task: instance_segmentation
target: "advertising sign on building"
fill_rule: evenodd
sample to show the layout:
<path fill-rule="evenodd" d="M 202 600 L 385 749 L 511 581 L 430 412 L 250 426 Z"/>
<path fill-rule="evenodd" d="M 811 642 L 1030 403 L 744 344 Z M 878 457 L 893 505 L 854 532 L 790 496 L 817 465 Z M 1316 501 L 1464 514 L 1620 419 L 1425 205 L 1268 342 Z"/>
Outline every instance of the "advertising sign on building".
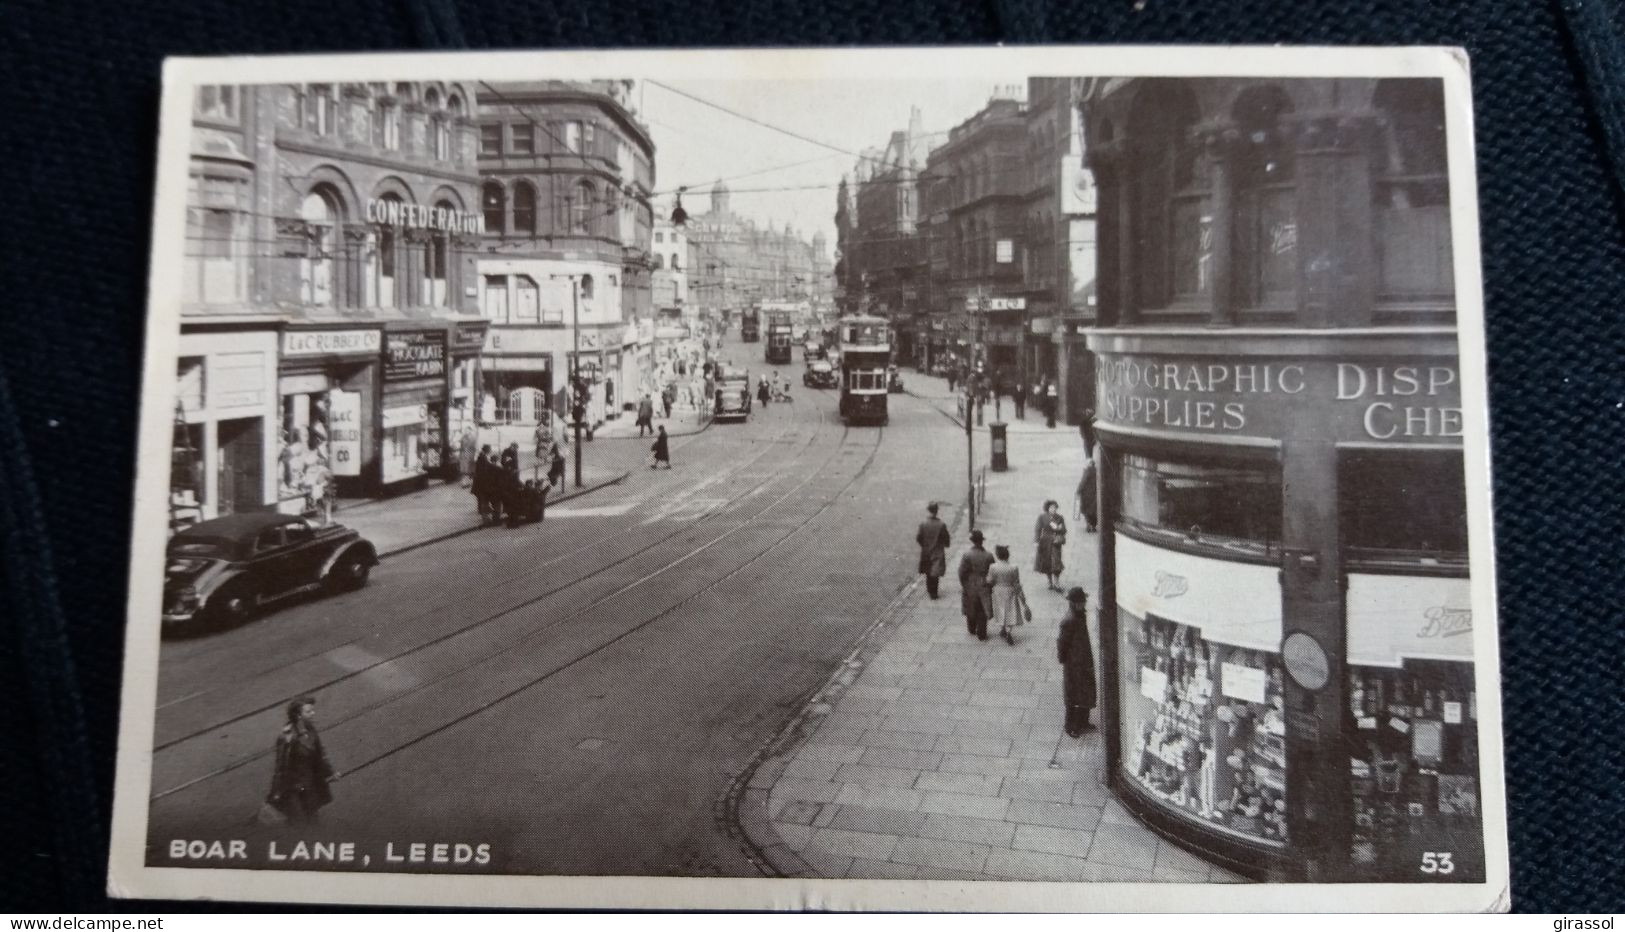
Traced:
<path fill-rule="evenodd" d="M 360 431 L 361 399 L 360 393 L 341 390 L 334 390 L 329 393 L 329 437 L 332 473 L 337 476 L 353 477 L 360 475 L 361 459 L 361 435 Z"/>
<path fill-rule="evenodd" d="M 440 378 L 445 376 L 445 359 L 446 349 L 444 332 L 436 331 L 388 333 L 384 377 L 386 381 L 401 381 L 426 378 Z"/>
<path fill-rule="evenodd" d="M 381 333 L 377 330 L 325 330 L 321 331 L 290 331 L 283 334 L 281 354 L 285 357 L 296 357 L 339 354 L 377 353 L 381 345 Z"/>

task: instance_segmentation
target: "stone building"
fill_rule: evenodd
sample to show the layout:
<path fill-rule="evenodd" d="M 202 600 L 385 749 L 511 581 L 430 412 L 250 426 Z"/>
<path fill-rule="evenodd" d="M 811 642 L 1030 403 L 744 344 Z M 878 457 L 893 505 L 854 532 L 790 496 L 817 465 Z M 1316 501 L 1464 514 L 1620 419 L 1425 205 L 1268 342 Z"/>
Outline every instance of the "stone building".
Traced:
<path fill-rule="evenodd" d="M 1442 89 L 1438 80 L 1252 79 L 1113 79 L 1087 106 L 1088 157 L 1099 184 L 1098 325 L 1086 335 L 1096 366 L 1101 516 L 1101 633 L 1109 782 L 1126 807 L 1164 836 L 1257 878 L 1353 881 L 1483 880 L 1472 638 L 1451 635 L 1471 629 L 1461 396 Z M 1448 876 L 1426 871 L 1424 852 L 1450 851 Z"/>
<path fill-rule="evenodd" d="M 807 241 L 788 222 L 779 230 L 770 222 L 760 225 L 734 211 L 729 186 L 719 179 L 710 192 L 709 211 L 690 215 L 685 228 L 691 248 L 689 285 L 693 300 L 708 312 L 732 312 L 760 301 L 806 301 L 814 304 L 829 301 L 831 271 L 826 238 L 820 232 Z"/>
<path fill-rule="evenodd" d="M 472 291 L 481 218 L 477 210 L 471 87 L 456 83 L 219 86 L 200 88 L 194 103 L 184 263 L 172 499 L 178 522 L 257 508 L 304 509 L 311 491 L 329 481 L 346 497 L 388 493 L 450 469 L 455 435 L 472 421 L 484 329 Z"/>
<path fill-rule="evenodd" d="M 590 392 L 589 411 L 593 422 L 616 416 L 648 372 L 649 351 L 636 321 L 650 319 L 653 313 L 651 192 L 654 184 L 654 143 L 627 105 L 628 81 L 574 82 L 546 81 L 486 86 L 478 112 L 478 163 L 484 232 L 479 263 L 479 307 L 490 323 L 481 412 L 488 421 L 532 424 L 548 410 L 567 411 L 570 376 L 577 371 Z"/>

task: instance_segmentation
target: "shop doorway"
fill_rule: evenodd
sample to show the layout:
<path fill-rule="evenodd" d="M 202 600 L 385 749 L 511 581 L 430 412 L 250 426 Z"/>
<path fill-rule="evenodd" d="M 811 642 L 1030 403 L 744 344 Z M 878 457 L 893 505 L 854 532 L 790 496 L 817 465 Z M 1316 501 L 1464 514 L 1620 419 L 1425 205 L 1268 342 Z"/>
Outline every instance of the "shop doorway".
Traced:
<path fill-rule="evenodd" d="M 217 428 L 217 486 L 218 492 L 217 515 L 222 516 L 263 507 L 263 427 L 261 418 L 243 418 L 219 421 Z"/>

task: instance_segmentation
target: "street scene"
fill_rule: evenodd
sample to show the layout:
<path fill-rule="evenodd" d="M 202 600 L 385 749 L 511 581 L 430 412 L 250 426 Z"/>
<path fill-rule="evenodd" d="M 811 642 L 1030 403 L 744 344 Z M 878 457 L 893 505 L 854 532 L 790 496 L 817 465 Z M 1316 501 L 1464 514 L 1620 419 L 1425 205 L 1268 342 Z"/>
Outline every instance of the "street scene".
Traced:
<path fill-rule="evenodd" d="M 132 636 L 158 645 L 144 853 L 147 867 L 519 875 L 1171 883 L 1484 883 L 1486 870 L 1463 435 L 1478 418 L 1463 411 L 1443 84 L 1437 79 L 1049 77 L 1008 74 L 953 79 L 451 81 L 199 86 L 193 100 L 161 611 L 132 615 Z"/>

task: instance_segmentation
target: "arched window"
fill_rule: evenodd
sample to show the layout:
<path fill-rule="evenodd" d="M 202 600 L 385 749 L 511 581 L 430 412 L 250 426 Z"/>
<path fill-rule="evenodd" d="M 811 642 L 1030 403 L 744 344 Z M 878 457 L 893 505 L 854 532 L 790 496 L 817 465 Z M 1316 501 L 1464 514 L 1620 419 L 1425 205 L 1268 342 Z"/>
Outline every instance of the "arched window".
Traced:
<path fill-rule="evenodd" d="M 447 99 L 446 112 L 439 121 L 436 146 L 437 158 L 444 160 L 453 160 L 457 155 L 453 142 L 457 124 L 464 115 L 464 104 L 461 96 L 454 93 Z"/>
<path fill-rule="evenodd" d="M 580 297 L 584 300 L 591 300 L 594 296 L 594 282 L 592 274 L 582 274 L 580 281 Z"/>
<path fill-rule="evenodd" d="M 1195 143 L 1190 134 L 1199 114 L 1188 86 L 1169 80 L 1149 80 L 1136 95 L 1127 135 L 1135 142 L 1137 169 L 1133 174 L 1129 236 L 1134 253 L 1136 305 L 1145 309 L 1168 306 L 1174 294 L 1198 294 L 1210 285 L 1211 222 L 1204 193 L 1205 173 L 1197 171 Z"/>
<path fill-rule="evenodd" d="M 573 200 L 571 207 L 571 228 L 574 233 L 591 233 L 597 225 L 592 217 L 597 205 L 594 186 L 589 182 L 584 180 L 575 185 Z"/>
<path fill-rule="evenodd" d="M 397 269 L 400 257 L 400 242 L 396 229 L 387 219 L 390 215 L 383 210 L 378 210 L 380 220 L 376 235 L 377 263 L 377 276 L 376 293 L 378 307 L 398 307 Z M 380 206 L 401 203 L 402 199 L 394 193 L 387 193 L 378 198 Z"/>
<path fill-rule="evenodd" d="M 304 222 L 307 236 L 307 250 L 300 263 L 302 301 L 313 306 L 333 306 L 338 292 L 338 238 L 343 218 L 341 204 L 336 192 L 327 185 L 319 185 L 308 193 L 301 204 L 300 219 Z"/>
<path fill-rule="evenodd" d="M 308 90 L 308 98 L 310 111 L 306 128 L 319 136 L 327 136 L 336 132 L 336 99 L 334 85 L 315 85 Z"/>
<path fill-rule="evenodd" d="M 482 187 L 482 208 L 486 232 L 501 234 L 506 232 L 506 191 L 499 181 L 487 181 Z"/>
<path fill-rule="evenodd" d="M 533 236 L 537 230 L 537 196 L 535 187 L 528 181 L 521 180 L 515 183 L 513 208 L 514 232 Z"/>
<path fill-rule="evenodd" d="M 654 256 L 654 270 L 661 270 L 665 269 L 664 258 L 661 254 L 657 253 Z"/>
<path fill-rule="evenodd" d="M 671 256 L 670 263 L 670 268 L 674 271 L 681 271 L 682 268 L 679 254 L 674 252 Z"/>
<path fill-rule="evenodd" d="M 425 290 L 428 301 L 432 306 L 443 307 L 449 305 L 452 291 L 450 284 L 452 274 L 450 242 L 450 232 L 443 230 L 430 230 L 429 235 L 427 271 L 428 286 Z M 457 209 L 450 201 L 442 199 L 433 206 L 438 210 L 451 212 Z"/>
<path fill-rule="evenodd" d="M 390 151 L 398 150 L 400 146 L 401 114 L 401 99 L 381 94 L 376 100 L 375 105 L 381 145 L 383 149 Z"/>
<path fill-rule="evenodd" d="M 1379 297 L 1400 300 L 1448 300 L 1453 294 L 1446 136 L 1441 82 L 1433 79 L 1389 79 L 1378 82 L 1372 104 L 1382 118 L 1382 145 L 1374 167 L 1374 217 Z"/>
<path fill-rule="evenodd" d="M 1239 305 L 1248 308 L 1289 302 L 1296 289 L 1296 227 L 1295 152 L 1281 125 L 1283 116 L 1291 110 L 1290 101 L 1278 86 L 1250 87 L 1237 98 L 1231 115 L 1241 135 L 1240 150 L 1234 155 L 1235 217 L 1234 235 L 1237 297 Z"/>

